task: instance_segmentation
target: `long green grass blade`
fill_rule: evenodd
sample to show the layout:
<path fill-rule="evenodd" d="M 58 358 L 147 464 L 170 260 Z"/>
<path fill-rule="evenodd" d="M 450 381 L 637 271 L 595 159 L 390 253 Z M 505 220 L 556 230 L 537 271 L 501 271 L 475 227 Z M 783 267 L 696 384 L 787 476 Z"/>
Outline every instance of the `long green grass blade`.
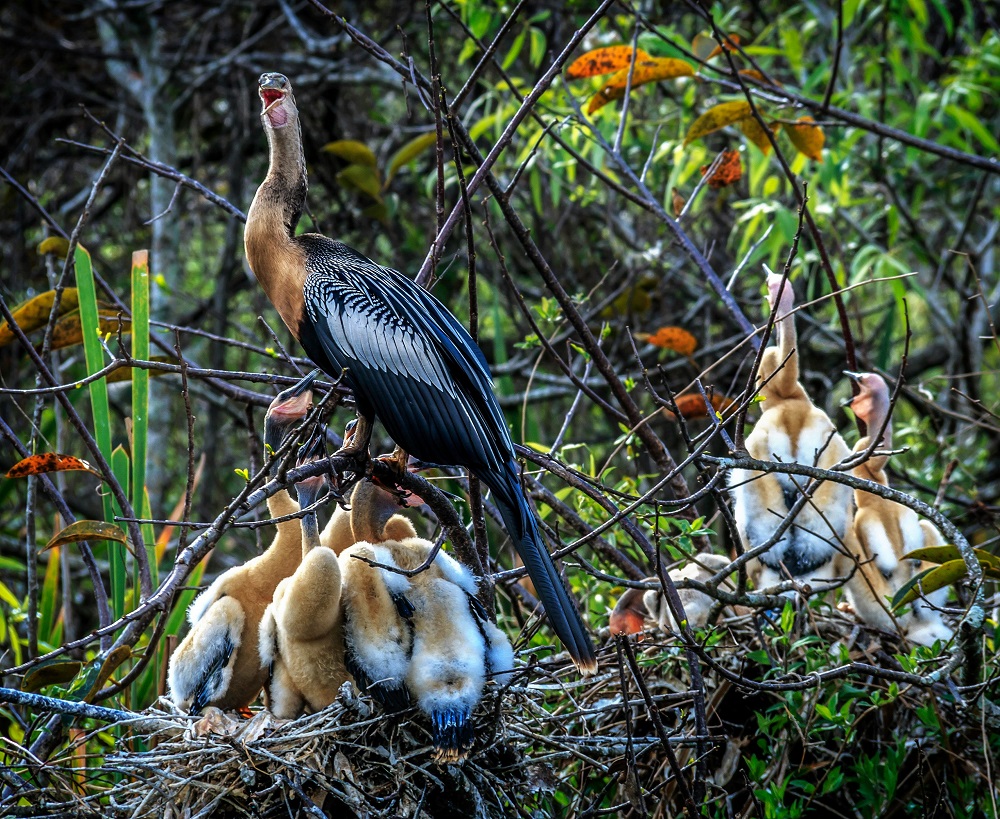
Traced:
<path fill-rule="evenodd" d="M 39 623 L 38 636 L 40 641 L 54 647 L 59 644 L 56 640 L 55 628 L 57 620 L 57 600 L 60 569 L 60 547 L 56 546 L 49 550 L 48 562 L 42 585 L 39 603 Z"/>
<path fill-rule="evenodd" d="M 140 517 L 152 518 L 148 497 L 145 489 L 147 456 L 149 395 L 149 370 L 135 369 L 132 375 L 132 483 L 131 500 Z M 133 253 L 131 274 L 132 296 L 132 323 L 131 344 L 133 358 L 148 360 L 150 349 L 149 327 L 150 313 L 150 296 L 148 250 L 138 250 Z M 155 538 L 151 524 L 143 524 L 141 528 L 146 547 L 154 588 L 158 582 L 155 558 Z"/>
<path fill-rule="evenodd" d="M 104 352 L 101 342 L 98 308 L 91 256 L 85 249 L 78 246 L 75 251 L 75 269 L 80 313 L 83 330 L 84 351 L 88 374 L 99 371 L 104 363 Z M 100 378 L 89 384 L 95 437 L 98 447 L 106 461 L 111 464 L 111 442 L 112 438 L 106 378 Z M 96 559 L 107 558 L 111 575 L 111 593 L 113 612 L 115 619 L 123 614 L 124 596 L 124 572 L 116 576 L 114 555 L 123 548 L 118 544 L 93 546 Z M 102 492 L 103 513 L 105 521 L 110 523 L 114 522 L 114 510 L 110 492 Z"/>
<path fill-rule="evenodd" d="M 75 253 L 75 266 L 81 318 L 83 329 L 85 357 L 88 375 L 98 371 L 104 366 L 104 353 L 99 334 L 99 318 L 92 264 L 90 255 L 83 247 L 77 247 Z M 89 385 L 94 423 L 94 435 L 101 453 L 110 464 L 111 457 L 111 427 L 106 379 L 100 378 Z M 102 494 L 106 522 L 114 522 L 110 493 Z"/>
<path fill-rule="evenodd" d="M 125 613 L 126 591 L 127 580 L 126 576 L 125 545 L 112 541 L 109 545 L 109 559 L 111 582 L 111 592 L 113 613 L 116 618 L 120 617 Z M 130 458 L 122 447 L 118 445 L 112 454 L 111 461 L 112 469 L 120 485 L 124 487 L 129 486 Z M 122 512 L 115 506 L 115 512 L 121 516 Z M 138 588 L 138 579 L 136 578 L 134 587 Z"/>

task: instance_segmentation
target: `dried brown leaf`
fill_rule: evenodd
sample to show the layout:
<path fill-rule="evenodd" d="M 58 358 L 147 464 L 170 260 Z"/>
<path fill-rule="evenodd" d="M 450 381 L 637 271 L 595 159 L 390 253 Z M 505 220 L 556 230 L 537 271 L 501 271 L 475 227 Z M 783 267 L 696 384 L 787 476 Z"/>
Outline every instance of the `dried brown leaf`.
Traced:
<path fill-rule="evenodd" d="M 127 543 L 126 533 L 118 526 L 104 521 L 88 520 L 79 520 L 66 527 L 52 537 L 42 551 L 68 543 L 86 541 L 110 540 L 122 543 Z"/>
<path fill-rule="evenodd" d="M 722 158 L 706 182 L 709 186 L 716 189 L 725 187 L 738 181 L 742 178 L 742 165 L 739 151 L 735 150 L 723 151 Z M 707 165 L 701 167 L 701 174 L 705 176 L 711 166 Z"/>

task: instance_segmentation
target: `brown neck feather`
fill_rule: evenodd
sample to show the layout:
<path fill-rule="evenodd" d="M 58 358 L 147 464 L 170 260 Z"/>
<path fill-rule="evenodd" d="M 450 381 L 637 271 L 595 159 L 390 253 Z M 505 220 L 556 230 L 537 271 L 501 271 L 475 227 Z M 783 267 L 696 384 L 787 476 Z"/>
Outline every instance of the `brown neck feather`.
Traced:
<path fill-rule="evenodd" d="M 888 461 L 888 456 L 872 454 L 868 460 L 856 467 L 852 471 L 856 477 L 876 482 L 888 486 L 887 476 L 885 472 L 885 468 Z M 871 446 L 871 437 L 865 436 L 856 443 L 853 449 L 853 453 L 863 453 Z M 866 495 L 869 493 L 860 493 Z"/>
<path fill-rule="evenodd" d="M 376 486 L 373 482 L 365 480 L 360 482 L 354 492 L 351 502 L 351 526 L 355 542 L 362 541 L 373 543 L 383 542 L 386 538 L 386 525 L 395 514 L 398 508 L 390 494 Z"/>
<path fill-rule="evenodd" d="M 269 144 L 269 168 L 266 178 L 257 191 L 248 213 L 245 234 L 246 255 L 249 265 L 288 328 L 296 338 L 304 307 L 302 289 L 305 279 L 305 255 L 293 240 L 295 227 L 302 213 L 307 191 L 307 178 L 297 113 L 285 127 L 275 129 L 262 117 Z"/>
<path fill-rule="evenodd" d="M 267 571 L 275 577 L 275 583 L 292 572 L 302 559 L 301 531 L 299 520 L 291 519 L 276 523 L 277 532 L 274 539 L 269 547 L 258 560 L 269 567 Z M 297 513 L 300 509 L 299 505 L 290 495 L 287 490 L 282 490 L 267 499 L 268 510 L 272 518 L 278 518 Z"/>

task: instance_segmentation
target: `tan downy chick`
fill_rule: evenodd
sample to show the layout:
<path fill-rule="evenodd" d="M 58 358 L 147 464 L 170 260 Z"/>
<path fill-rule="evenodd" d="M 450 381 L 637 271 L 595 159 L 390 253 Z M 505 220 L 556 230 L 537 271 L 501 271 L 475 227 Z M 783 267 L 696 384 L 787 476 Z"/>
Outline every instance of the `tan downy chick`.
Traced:
<path fill-rule="evenodd" d="M 794 297 L 790 283 L 771 273 L 767 281 L 771 307 L 776 313 L 777 345 L 765 349 L 757 379 L 764 412 L 745 442 L 751 458 L 799 463 L 828 469 L 851 454 L 827 414 L 814 405 L 799 382 L 799 360 L 793 311 Z M 835 578 L 838 564 L 833 558 L 851 525 L 853 504 L 851 488 L 829 481 L 822 483 L 778 541 L 768 551 L 747 565 L 756 588 L 764 589 L 790 577 L 805 581 Z M 745 548 L 751 549 L 769 540 L 809 481 L 805 478 L 784 474 L 769 474 L 735 468 L 729 477 L 736 521 Z"/>
<path fill-rule="evenodd" d="M 409 579 L 400 574 L 370 566 L 366 560 L 389 566 L 398 566 L 392 552 L 401 540 L 416 537 L 416 531 L 406 518 L 396 514 L 397 505 L 392 495 L 366 480 L 358 483 L 351 497 L 350 517 L 353 545 L 340 554 L 343 583 L 344 630 L 347 666 L 360 689 L 369 693 L 388 710 L 401 710 L 410 704 L 405 687 L 405 678 L 412 650 L 412 631 L 409 621 L 413 607 L 405 595 L 410 587 Z"/>
<path fill-rule="evenodd" d="M 429 541 L 415 536 L 410 522 L 395 513 L 396 503 L 390 494 L 369 483 L 361 483 L 352 497 L 351 527 L 358 542 L 342 556 L 345 579 L 345 634 L 352 673 L 387 708 L 402 708 L 412 700 L 431 720 L 438 761 L 454 762 L 464 758 L 473 741 L 471 714 L 480 700 L 488 677 L 504 683 L 513 667 L 513 653 L 506 635 L 491 621 L 476 598 L 477 582 L 467 569 L 441 550 L 428 569 L 410 577 L 354 559 L 355 554 L 396 569 L 413 570 L 424 564 L 434 548 Z"/>
<path fill-rule="evenodd" d="M 269 669 L 268 702 L 271 712 L 280 719 L 294 719 L 306 708 L 315 713 L 334 701 L 343 683 L 351 679 L 345 667 L 341 599 L 341 568 L 335 551 L 321 545 L 316 513 L 314 508 L 301 517 L 302 543 L 302 561 L 293 575 L 281 581 L 274 593 L 274 599 L 265 612 L 260 632 L 260 652 L 262 665 Z M 307 509 L 315 504 L 326 483 L 325 477 L 319 476 L 299 482 L 296 486 L 302 508 Z"/>
<path fill-rule="evenodd" d="M 846 587 L 848 598 L 857 615 L 866 623 L 877 628 L 893 631 L 898 623 L 911 641 L 930 646 L 937 640 L 949 640 L 953 633 L 943 622 L 935 606 L 944 605 L 948 589 L 941 589 L 914 603 L 909 613 L 894 619 L 888 611 L 888 600 L 917 573 L 927 566 L 921 562 L 908 559 L 904 556 L 913 549 L 944 544 L 940 533 L 929 521 L 921 520 L 913 510 L 882 497 L 855 489 L 856 513 L 853 526 L 854 537 L 847 541 L 850 552 L 857 558 L 858 568 Z M 860 439 L 854 447 L 855 454 L 869 449 L 872 436 L 885 427 L 876 450 L 891 449 L 892 431 L 888 418 L 890 399 L 888 387 L 880 376 L 870 373 L 846 373 L 861 389 L 850 405 L 856 414 L 867 426 L 870 435 Z M 867 460 L 852 470 L 855 476 L 885 486 L 889 485 L 885 469 L 889 455 L 873 453 Z"/>
<path fill-rule="evenodd" d="M 266 669 L 261 668 L 258 646 L 260 621 L 278 583 L 294 572 L 301 559 L 301 537 L 299 521 L 292 519 L 276 523 L 277 532 L 270 546 L 263 554 L 225 572 L 193 601 L 188 611 L 191 630 L 172 655 L 168 672 L 169 696 L 179 708 L 195 713 L 210 705 L 226 710 L 243 709 L 256 699 L 266 680 Z M 295 386 L 279 394 L 272 402 L 265 416 L 265 448 L 275 452 L 284 436 L 306 415 L 312 404 L 312 393 L 309 386 L 319 372 L 315 371 Z M 299 512 L 299 505 L 285 489 L 266 500 L 271 518 L 280 518 Z"/>
<path fill-rule="evenodd" d="M 612 635 L 638 633 L 646 629 L 648 621 L 666 632 L 678 632 L 677 624 L 661 589 L 648 590 L 629 588 L 620 597 L 609 619 L 609 627 Z M 684 566 L 671 569 L 668 574 L 676 584 L 686 579 L 706 582 L 715 574 L 730 565 L 730 559 L 723 555 L 700 553 Z M 678 588 L 678 593 L 690 628 L 700 628 L 706 625 L 709 613 L 715 603 L 714 599 L 695 589 Z M 722 585 L 730 591 L 734 588 L 727 579 Z M 646 578 L 646 582 L 658 582 L 657 577 Z M 723 611 L 732 611 L 730 606 Z"/>

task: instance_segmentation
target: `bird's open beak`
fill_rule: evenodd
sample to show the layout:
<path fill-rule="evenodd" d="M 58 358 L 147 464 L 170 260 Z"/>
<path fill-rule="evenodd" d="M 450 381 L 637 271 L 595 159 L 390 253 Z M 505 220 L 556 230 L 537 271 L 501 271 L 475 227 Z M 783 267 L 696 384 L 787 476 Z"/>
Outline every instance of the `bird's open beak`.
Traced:
<path fill-rule="evenodd" d="M 299 382 L 291 388 L 289 397 L 296 397 L 300 395 L 311 386 L 311 385 L 320 374 L 322 370 L 315 368 Z"/>
<path fill-rule="evenodd" d="M 855 386 L 860 389 L 862 373 L 844 370 L 843 374 L 850 379 Z M 851 395 L 841 401 L 840 405 L 842 408 L 851 407 L 857 395 Z"/>
<path fill-rule="evenodd" d="M 287 112 L 275 110 L 290 93 L 292 87 L 285 76 L 275 73 L 264 73 L 259 79 L 259 93 L 263 106 L 262 115 L 267 115 L 272 126 L 277 128 L 287 124 Z"/>

